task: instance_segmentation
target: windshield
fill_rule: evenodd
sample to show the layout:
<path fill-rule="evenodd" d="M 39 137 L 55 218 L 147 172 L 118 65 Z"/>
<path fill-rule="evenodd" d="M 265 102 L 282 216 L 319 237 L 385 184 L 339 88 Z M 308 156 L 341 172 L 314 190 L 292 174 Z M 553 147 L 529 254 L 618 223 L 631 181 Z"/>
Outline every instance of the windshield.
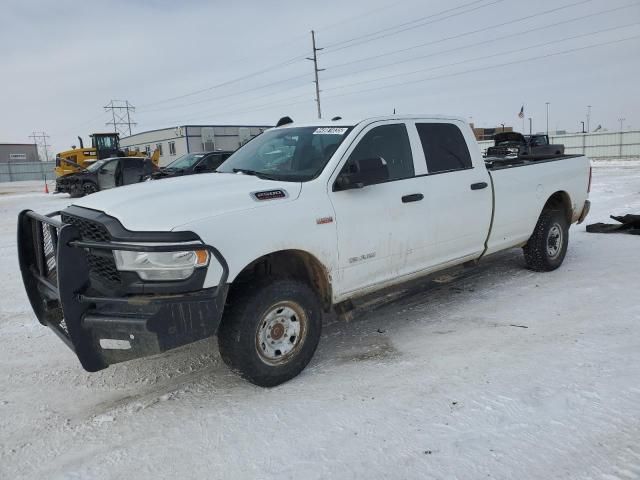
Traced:
<path fill-rule="evenodd" d="M 191 167 L 197 163 L 205 154 L 203 153 L 191 154 L 187 154 L 180 157 L 169 164 L 164 168 L 171 169 L 187 169 Z"/>
<path fill-rule="evenodd" d="M 247 143 L 227 159 L 216 171 L 224 173 L 235 173 L 240 172 L 262 176 L 269 179 L 289 181 L 308 181 L 319 175 L 331 157 L 352 127 L 294 127 L 289 128 L 269 130 Z"/>
<path fill-rule="evenodd" d="M 99 160 L 94 163 L 86 168 L 87 171 L 91 172 L 95 172 L 101 168 L 106 162 L 106 159 L 102 159 L 104 160 Z"/>

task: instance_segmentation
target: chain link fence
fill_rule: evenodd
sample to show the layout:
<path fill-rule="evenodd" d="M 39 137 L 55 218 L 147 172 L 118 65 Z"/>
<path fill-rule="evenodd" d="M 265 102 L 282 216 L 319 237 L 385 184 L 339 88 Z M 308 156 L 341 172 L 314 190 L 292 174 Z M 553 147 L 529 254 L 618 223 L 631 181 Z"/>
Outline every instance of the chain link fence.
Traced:
<path fill-rule="evenodd" d="M 49 162 L 16 162 L 0 163 L 0 182 L 8 182 L 34 180 L 54 180 L 55 178 L 54 170 L 55 166 L 55 161 L 51 161 Z"/>

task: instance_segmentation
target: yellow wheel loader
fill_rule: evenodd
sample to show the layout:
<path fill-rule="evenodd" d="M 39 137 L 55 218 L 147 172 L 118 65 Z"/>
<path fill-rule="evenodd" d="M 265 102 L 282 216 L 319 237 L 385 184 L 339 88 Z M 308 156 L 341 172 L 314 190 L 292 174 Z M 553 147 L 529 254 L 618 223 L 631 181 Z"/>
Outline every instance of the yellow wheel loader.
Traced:
<path fill-rule="evenodd" d="M 121 149 L 119 142 L 119 133 L 95 133 L 90 135 L 91 141 L 91 147 L 84 148 L 82 137 L 78 136 L 79 144 L 79 149 L 72 145 L 72 149 L 58 153 L 56 156 L 56 162 L 55 173 L 57 177 L 76 172 L 85 168 L 98 160 L 111 157 L 136 157 L 145 156 L 145 154 L 138 150 Z M 157 148 L 153 153 L 151 157 L 152 162 L 158 167 L 159 161 L 160 153 Z"/>

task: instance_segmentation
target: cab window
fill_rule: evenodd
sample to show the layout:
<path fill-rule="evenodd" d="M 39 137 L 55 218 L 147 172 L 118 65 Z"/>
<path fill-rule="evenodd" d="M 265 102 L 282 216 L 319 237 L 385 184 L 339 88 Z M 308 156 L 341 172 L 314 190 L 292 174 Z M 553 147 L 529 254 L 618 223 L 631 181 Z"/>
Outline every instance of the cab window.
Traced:
<path fill-rule="evenodd" d="M 349 172 L 355 162 L 377 158 L 381 159 L 387 166 L 389 176 L 387 181 L 399 180 L 413 177 L 415 173 L 410 143 L 405 124 L 390 124 L 376 127 L 372 129 L 363 136 L 349 157 L 343 169 L 343 173 Z M 382 183 L 379 181 L 372 181 L 367 184 Z"/>
<path fill-rule="evenodd" d="M 422 145 L 429 174 L 445 172 L 468 169 L 472 168 L 472 163 L 467 144 L 460 130 L 457 126 L 450 123 L 417 123 L 416 125 Z"/>

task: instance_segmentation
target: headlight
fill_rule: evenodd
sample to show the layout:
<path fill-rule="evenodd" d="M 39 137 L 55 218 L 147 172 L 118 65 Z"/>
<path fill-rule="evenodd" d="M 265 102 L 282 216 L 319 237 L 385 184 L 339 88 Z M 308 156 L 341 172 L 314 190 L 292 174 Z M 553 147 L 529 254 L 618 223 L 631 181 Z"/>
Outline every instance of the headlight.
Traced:
<path fill-rule="evenodd" d="M 208 250 L 202 249 L 195 250 L 164 252 L 140 252 L 134 251 L 114 250 L 114 256 L 117 268 L 121 271 L 131 271 L 135 272 L 144 280 L 183 280 L 191 276 L 196 268 L 208 266 L 209 258 Z"/>

